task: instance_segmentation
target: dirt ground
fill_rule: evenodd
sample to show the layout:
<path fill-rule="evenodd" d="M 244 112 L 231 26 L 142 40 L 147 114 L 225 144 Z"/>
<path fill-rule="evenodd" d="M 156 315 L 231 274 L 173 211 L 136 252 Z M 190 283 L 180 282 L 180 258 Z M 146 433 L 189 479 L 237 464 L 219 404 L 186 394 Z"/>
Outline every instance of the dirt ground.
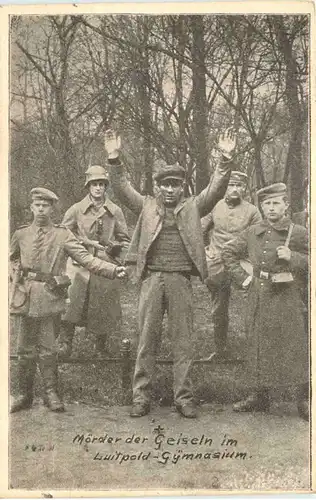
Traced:
<path fill-rule="evenodd" d="M 145 490 L 149 493 L 157 489 L 250 490 L 266 491 L 275 489 L 308 491 L 309 485 L 309 425 L 298 418 L 292 391 L 272 391 L 272 404 L 271 414 L 234 414 L 231 408 L 232 402 L 247 393 L 250 389 L 244 376 L 243 364 L 209 365 L 194 365 L 193 379 L 200 415 L 198 420 L 182 419 L 172 408 L 172 373 L 170 364 L 157 366 L 153 389 L 153 407 L 150 415 L 139 419 L 130 419 L 127 405 L 130 401 L 130 391 L 123 390 L 121 366 L 94 361 L 92 351 L 93 341 L 83 329 L 77 329 L 73 357 L 91 357 L 92 361 L 86 364 L 64 364 L 60 366 L 60 386 L 67 409 L 66 414 L 54 414 L 42 406 L 40 380 L 37 376 L 35 391 L 36 399 L 33 409 L 10 416 L 10 482 L 13 489 L 37 489 L 46 496 L 50 490 L 59 489 L 66 490 L 68 497 L 73 489 L 98 490 Z M 205 286 L 196 280 L 193 284 L 195 305 L 194 328 L 194 358 L 199 359 L 211 353 L 214 348 L 209 295 Z M 119 357 L 122 339 L 130 339 L 134 358 L 137 342 L 137 288 L 130 284 L 122 290 L 123 325 L 121 333 L 114 338 L 108 339 L 109 355 Z M 246 342 L 243 327 L 243 313 L 247 298 L 234 290 L 230 310 L 229 346 L 234 356 L 244 358 Z M 171 359 L 170 338 L 165 330 L 160 357 Z M 11 391 L 16 391 L 16 363 L 11 361 Z M 15 352 L 16 332 L 11 328 L 11 353 Z M 162 444 L 157 448 L 156 439 Z"/>
<path fill-rule="evenodd" d="M 183 419 L 171 408 L 154 407 L 148 416 L 131 420 L 126 407 L 95 408 L 80 404 L 68 405 L 66 414 L 53 414 L 38 403 L 31 409 L 12 415 L 11 421 L 10 468 L 10 482 L 12 488 L 38 490 L 45 494 L 54 489 L 62 489 L 68 492 L 75 489 L 98 490 L 146 490 L 147 494 L 158 489 L 247 490 L 267 491 L 273 489 L 296 490 L 309 490 L 309 425 L 297 417 L 296 410 L 292 402 L 273 406 L 271 414 L 234 414 L 228 405 L 219 409 L 217 405 L 202 405 L 198 420 Z"/>

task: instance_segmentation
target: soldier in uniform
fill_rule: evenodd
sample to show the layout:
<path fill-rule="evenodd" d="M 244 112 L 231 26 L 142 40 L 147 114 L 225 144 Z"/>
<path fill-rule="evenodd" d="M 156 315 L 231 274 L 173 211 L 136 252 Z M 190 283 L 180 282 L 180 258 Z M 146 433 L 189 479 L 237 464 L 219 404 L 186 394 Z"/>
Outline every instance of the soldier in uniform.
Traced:
<path fill-rule="evenodd" d="M 117 280 L 108 280 L 92 274 L 86 269 L 69 259 L 67 269 L 72 281 L 69 291 L 70 303 L 61 325 L 59 357 L 62 359 L 67 357 L 71 354 L 75 325 L 86 326 L 88 332 L 94 336 L 95 340 L 96 354 L 104 354 L 106 350 L 106 338 L 116 334 L 120 331 L 122 316 L 120 297 L 119 284 Z M 104 168 L 100 166 L 92 166 L 87 169 L 85 185 L 88 192 L 84 199 L 70 207 L 63 219 L 62 223 L 74 233 L 91 254 L 107 261 L 117 261 L 121 262 L 130 240 L 125 219 L 122 210 L 107 197 L 106 192 L 109 182 L 107 174 Z"/>
<path fill-rule="evenodd" d="M 125 277 L 125 268 L 104 261 L 92 256 L 69 230 L 61 225 L 54 225 L 51 220 L 53 205 L 59 198 L 51 191 L 44 188 L 34 188 L 31 192 L 32 199 L 31 208 L 34 220 L 31 225 L 18 229 L 12 236 L 10 255 L 12 266 L 12 274 L 10 312 L 14 314 L 18 333 L 18 377 L 19 395 L 12 400 L 11 413 L 31 407 L 33 399 L 33 385 L 38 360 L 44 388 L 44 403 L 54 412 L 64 411 L 64 407 L 58 395 L 57 364 L 57 350 L 56 339 L 60 322 L 60 316 L 65 309 L 65 299 L 70 281 L 65 272 L 67 258 L 70 256 L 92 272 L 109 279 Z"/>
<path fill-rule="evenodd" d="M 156 355 L 159 347 L 164 313 L 168 311 L 168 319 L 173 346 L 174 399 L 176 408 L 181 415 L 187 418 L 196 418 L 196 410 L 193 397 L 190 369 L 193 355 L 192 340 L 192 289 L 190 279 L 191 275 L 198 275 L 203 281 L 207 274 L 202 231 L 200 217 L 207 214 L 225 193 L 231 170 L 231 153 L 235 147 L 236 137 L 232 131 L 228 129 L 220 138 L 219 147 L 222 153 L 221 160 L 209 185 L 199 195 L 184 199 L 183 193 L 185 170 L 178 164 L 162 166 L 154 176 L 155 184 L 155 197 L 141 195 L 128 183 L 119 160 L 120 139 L 112 130 L 106 134 L 105 145 L 109 157 L 111 185 L 118 199 L 136 213 L 139 217 L 125 263 L 136 264 L 136 276 L 141 282 L 139 305 L 139 322 L 140 336 L 133 382 L 133 405 L 130 415 L 134 417 L 140 417 L 150 412 L 150 390 L 155 368 Z"/>
<path fill-rule="evenodd" d="M 261 219 L 261 215 L 259 211 L 255 206 L 243 199 L 244 197 L 247 185 L 247 175 L 239 171 L 232 171 L 225 197 L 217 203 L 212 212 L 202 219 L 202 226 L 204 234 L 209 242 L 206 248 L 206 255 L 209 272 L 209 276 L 205 282 L 211 294 L 212 314 L 214 330 L 215 351 L 210 357 L 216 356 L 219 360 L 227 357 L 227 339 L 229 319 L 229 303 L 231 291 L 231 285 L 230 278 L 225 270 L 221 255 L 221 251 L 225 243 L 233 238 L 249 226 L 258 223 Z M 213 274 L 214 268 L 217 272 Z M 222 272 L 218 272 L 219 267 Z"/>
<path fill-rule="evenodd" d="M 292 224 L 287 214 L 289 206 L 285 184 L 277 183 L 260 189 L 257 194 L 265 218 L 262 222 L 249 227 L 233 240 L 227 243 L 223 249 L 222 254 L 226 266 L 234 282 L 240 287 L 249 290 L 247 318 L 246 324 L 248 353 L 247 358 L 247 383 L 253 385 L 254 390 L 246 399 L 238 402 L 232 407 L 236 411 L 267 411 L 270 405 L 269 392 L 271 388 L 294 386 L 298 387 L 297 399 L 299 415 L 307 421 L 309 412 L 308 397 L 308 336 L 304 326 L 304 312 L 300 293 L 301 283 L 308 276 L 308 241 L 307 232 L 304 227 Z M 240 265 L 240 259 L 248 256 L 253 266 L 253 275 L 249 275 Z"/>

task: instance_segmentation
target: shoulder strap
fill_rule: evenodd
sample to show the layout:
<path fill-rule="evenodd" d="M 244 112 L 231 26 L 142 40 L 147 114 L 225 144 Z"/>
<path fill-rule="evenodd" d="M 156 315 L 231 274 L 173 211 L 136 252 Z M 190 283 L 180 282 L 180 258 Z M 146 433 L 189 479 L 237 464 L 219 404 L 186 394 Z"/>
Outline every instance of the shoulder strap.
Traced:
<path fill-rule="evenodd" d="M 289 228 L 286 240 L 284 246 L 288 247 L 289 245 L 290 240 L 294 226 L 294 225 L 291 221 Z"/>

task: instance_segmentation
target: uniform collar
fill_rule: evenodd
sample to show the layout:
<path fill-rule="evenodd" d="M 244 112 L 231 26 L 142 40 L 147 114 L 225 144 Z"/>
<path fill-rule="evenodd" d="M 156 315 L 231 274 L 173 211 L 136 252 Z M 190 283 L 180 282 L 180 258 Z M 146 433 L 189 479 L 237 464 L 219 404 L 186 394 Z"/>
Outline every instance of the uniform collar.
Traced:
<path fill-rule="evenodd" d="M 88 209 L 94 206 L 90 196 L 87 194 L 85 198 L 79 202 L 81 208 L 83 212 L 83 213 L 87 213 Z M 112 214 L 110 215 L 114 215 L 114 204 L 107 196 L 102 206 L 102 207 L 107 210 Z"/>
<path fill-rule="evenodd" d="M 34 231 L 36 231 L 40 229 L 45 233 L 49 232 L 53 227 L 54 225 L 51 221 L 46 225 L 45 226 L 37 225 L 34 220 L 31 225 L 32 229 L 33 227 Z"/>
<path fill-rule="evenodd" d="M 277 231 L 288 231 L 291 221 L 289 217 L 284 217 L 283 219 L 274 225 L 273 226 L 265 219 L 256 225 L 255 231 L 256 235 L 259 235 L 266 231 L 267 229 L 271 228 Z"/>
<path fill-rule="evenodd" d="M 238 203 L 233 203 L 230 201 L 225 197 L 224 200 L 226 204 L 230 209 L 235 208 L 241 205 L 243 201 L 243 197 L 242 199 L 241 197 Z"/>

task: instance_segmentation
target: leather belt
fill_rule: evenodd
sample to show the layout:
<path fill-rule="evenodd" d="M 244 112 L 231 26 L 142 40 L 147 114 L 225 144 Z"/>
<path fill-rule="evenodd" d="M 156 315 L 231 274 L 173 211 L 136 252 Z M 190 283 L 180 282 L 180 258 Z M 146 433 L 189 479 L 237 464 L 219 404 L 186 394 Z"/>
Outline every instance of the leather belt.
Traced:
<path fill-rule="evenodd" d="M 271 273 L 258 269 L 259 270 L 254 270 L 254 276 L 261 279 L 268 280 L 271 278 Z"/>
<path fill-rule="evenodd" d="M 272 282 L 273 283 L 288 283 L 294 281 L 294 279 L 292 273 L 288 271 L 283 271 L 276 273 L 272 273 L 264 271 L 259 269 L 255 269 L 254 272 L 254 276 L 260 279 L 264 280 L 268 280 Z"/>
<path fill-rule="evenodd" d="M 24 269 L 22 273 L 23 277 L 30 280 L 42 282 L 48 282 L 52 280 L 52 279 L 56 276 L 50 273 L 46 273 L 38 271 L 33 271 L 28 269 Z"/>
<path fill-rule="evenodd" d="M 155 273 L 163 272 L 164 273 L 172 273 L 170 272 L 176 273 L 181 275 L 187 279 L 190 280 L 191 276 L 191 273 L 188 271 L 168 271 L 158 270 L 154 270 L 147 268 L 146 269 L 143 274 L 143 279 L 145 279 Z"/>

